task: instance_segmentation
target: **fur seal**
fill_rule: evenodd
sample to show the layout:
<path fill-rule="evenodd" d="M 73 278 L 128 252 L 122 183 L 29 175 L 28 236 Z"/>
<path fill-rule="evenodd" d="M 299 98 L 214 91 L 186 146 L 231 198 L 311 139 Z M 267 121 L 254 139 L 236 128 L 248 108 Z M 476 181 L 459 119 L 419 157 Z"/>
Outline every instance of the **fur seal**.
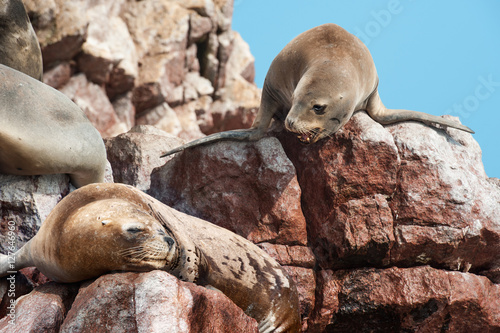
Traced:
<path fill-rule="evenodd" d="M 65 173 L 69 174 L 73 184 L 78 187 L 91 183 L 103 182 L 107 162 L 105 147 L 101 136 L 84 114 L 70 99 L 60 92 L 41 82 L 36 80 L 25 74 L 0 64 L 0 132 L 0 173 L 18 175 L 35 175 Z"/>
<path fill-rule="evenodd" d="M 416 111 L 387 109 L 382 103 L 378 91 L 378 77 L 372 57 L 366 46 L 356 37 L 336 24 L 325 24 L 309 30 L 295 37 L 274 59 L 265 78 L 260 106 L 255 120 L 250 129 L 236 130 L 217 133 L 188 143 L 165 153 L 162 157 L 196 146 L 222 140 L 236 140 L 240 141 L 257 140 L 264 136 L 273 118 L 283 121 L 286 129 L 296 134 L 302 143 L 310 144 L 332 135 L 347 122 L 355 111 L 364 110 L 376 121 L 382 124 L 389 124 L 403 121 L 414 120 L 429 124 L 437 124 L 462 130 L 470 133 L 474 133 L 470 128 L 444 118 Z"/>
<path fill-rule="evenodd" d="M 105 183 L 87 185 L 69 194 L 51 212 L 37 234 L 25 245 L 14 254 L 15 267 L 9 267 L 8 256 L 0 255 L 0 276 L 6 276 L 8 272 L 29 266 L 35 266 L 49 278 L 62 282 L 73 282 L 97 276 L 106 272 L 117 270 L 144 270 L 161 269 L 169 272 L 181 279 L 217 289 L 227 296 L 250 316 L 258 320 L 260 332 L 297 332 L 301 329 L 297 289 L 292 280 L 281 266 L 259 247 L 242 237 L 206 221 L 178 212 L 139 190 L 127 185 Z"/>
<path fill-rule="evenodd" d="M 42 56 L 40 46 L 24 6 L 21 0 L 0 0 L 0 63 L 29 75 L 35 79 L 42 80 L 43 72 Z"/>
<path fill-rule="evenodd" d="M 178 255 L 174 240 L 156 219 L 141 210 L 141 207 L 122 199 L 111 198 L 92 202 L 91 197 L 83 197 L 77 194 L 66 198 L 57 205 L 47 218 L 36 235 L 15 253 L 15 259 L 10 259 L 13 266 L 9 267 L 9 261 L 7 256 L 2 255 L 0 259 L 0 271 L 2 276 L 8 271 L 14 271 L 26 267 L 35 266 L 45 275 L 53 281 L 71 283 L 93 278 L 112 271 L 146 271 L 167 267 L 175 262 L 172 258 Z"/>

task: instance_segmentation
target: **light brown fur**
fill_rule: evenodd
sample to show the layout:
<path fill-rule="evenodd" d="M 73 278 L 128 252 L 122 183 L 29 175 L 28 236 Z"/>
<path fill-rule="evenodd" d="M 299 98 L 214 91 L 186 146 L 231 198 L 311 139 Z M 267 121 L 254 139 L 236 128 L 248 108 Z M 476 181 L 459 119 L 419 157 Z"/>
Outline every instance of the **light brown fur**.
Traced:
<path fill-rule="evenodd" d="M 197 218 L 176 211 L 137 189 L 123 184 L 91 184 L 74 191 L 62 200 L 49 215 L 36 236 L 16 253 L 16 270 L 28 266 L 36 266 L 47 276 L 59 282 L 72 282 L 95 277 L 110 271 L 121 270 L 141 270 L 163 269 L 184 280 L 212 287 L 224 293 L 249 315 L 258 321 L 260 332 L 297 332 L 301 329 L 297 289 L 292 280 L 281 266 L 265 252 L 249 241 L 225 229 Z M 167 251 L 161 251 L 151 260 L 132 261 L 124 255 L 134 246 L 154 242 L 160 242 L 163 236 L 172 240 L 163 242 L 170 245 Z M 6 256 L 0 256 L 0 276 L 4 276 L 9 269 Z M 128 230 L 138 224 L 144 225 L 144 232 L 131 234 Z"/>
<path fill-rule="evenodd" d="M 324 24 L 302 33 L 285 46 L 272 62 L 265 79 L 259 111 L 251 128 L 217 133 L 191 142 L 167 152 L 162 157 L 190 148 L 222 140 L 237 140 L 241 141 L 258 140 L 264 136 L 273 118 L 283 121 L 287 130 L 296 134 L 301 142 L 309 144 L 330 136 L 345 125 L 355 111 L 365 110 L 376 121 L 383 124 L 414 120 L 429 124 L 437 124 L 473 133 L 467 126 L 440 117 L 416 111 L 387 109 L 381 102 L 378 92 L 378 78 L 374 63 L 369 51 L 359 39 L 336 24 Z"/>
<path fill-rule="evenodd" d="M 83 198 L 69 195 L 49 215 L 36 235 L 15 254 L 14 266 L 7 270 L 13 271 L 26 267 L 35 266 L 52 281 L 70 283 L 96 277 L 112 271 L 147 271 L 169 267 L 178 254 L 175 242 L 155 218 L 142 211 L 140 207 L 122 199 L 115 198 L 86 202 Z M 5 257 L 0 258 L 0 277 L 6 274 Z M 83 199 L 79 202 L 74 200 Z"/>

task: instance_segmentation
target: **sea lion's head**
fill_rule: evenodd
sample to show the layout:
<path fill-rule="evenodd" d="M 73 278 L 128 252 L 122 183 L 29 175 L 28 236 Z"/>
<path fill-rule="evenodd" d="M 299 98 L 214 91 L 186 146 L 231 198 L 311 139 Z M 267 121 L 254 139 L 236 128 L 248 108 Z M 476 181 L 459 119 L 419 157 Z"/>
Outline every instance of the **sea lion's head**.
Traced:
<path fill-rule="evenodd" d="M 148 271 L 156 269 L 168 270 L 176 266 L 179 259 L 179 246 L 174 235 L 159 223 L 159 221 L 139 206 L 132 202 L 121 199 L 105 199 L 92 202 L 79 208 L 69 216 L 61 235 L 58 248 L 60 253 L 60 263 L 69 271 L 74 272 L 78 271 L 81 279 L 95 277 L 111 271 Z"/>
<path fill-rule="evenodd" d="M 355 105 L 357 89 L 351 87 L 351 82 L 348 73 L 338 72 L 332 72 L 328 66 L 335 66 L 327 60 L 323 66 L 319 66 L 313 71 L 304 74 L 293 92 L 291 108 L 285 120 L 285 128 L 289 131 L 296 134 L 298 138 L 302 143 L 309 144 L 314 143 L 324 138 L 331 136 L 346 124 L 351 117 L 355 110 Z"/>

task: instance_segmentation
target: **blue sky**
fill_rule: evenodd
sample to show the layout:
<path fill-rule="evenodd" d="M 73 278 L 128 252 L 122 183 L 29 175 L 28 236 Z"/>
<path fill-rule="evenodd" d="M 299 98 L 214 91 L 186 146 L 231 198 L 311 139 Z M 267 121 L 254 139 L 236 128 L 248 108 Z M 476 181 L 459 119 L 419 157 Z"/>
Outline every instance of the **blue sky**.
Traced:
<path fill-rule="evenodd" d="M 382 100 L 388 108 L 400 108 L 421 111 L 436 115 L 449 114 L 460 117 L 461 122 L 476 131 L 474 137 L 479 143 L 483 153 L 483 162 L 488 176 L 500 178 L 500 1 L 494 0 L 473 1 L 457 0 L 453 1 L 397 0 L 359 0 L 355 1 L 325 0 L 234 0 L 233 30 L 238 31 L 249 45 L 255 60 L 257 85 L 261 87 L 271 61 L 288 42 L 303 31 L 325 23 L 336 23 L 357 36 L 367 45 L 374 59 L 380 80 L 379 89 Z"/>

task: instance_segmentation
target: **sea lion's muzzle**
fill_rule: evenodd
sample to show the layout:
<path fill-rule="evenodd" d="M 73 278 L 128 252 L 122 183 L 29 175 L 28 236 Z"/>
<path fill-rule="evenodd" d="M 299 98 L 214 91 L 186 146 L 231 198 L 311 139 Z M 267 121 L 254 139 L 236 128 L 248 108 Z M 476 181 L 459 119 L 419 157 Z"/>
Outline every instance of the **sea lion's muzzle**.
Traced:
<path fill-rule="evenodd" d="M 315 128 L 310 130 L 309 130 L 299 134 L 297 137 L 301 143 L 308 144 L 310 144 L 315 142 L 318 140 L 319 134 L 321 131 L 321 129 L 319 128 Z"/>

